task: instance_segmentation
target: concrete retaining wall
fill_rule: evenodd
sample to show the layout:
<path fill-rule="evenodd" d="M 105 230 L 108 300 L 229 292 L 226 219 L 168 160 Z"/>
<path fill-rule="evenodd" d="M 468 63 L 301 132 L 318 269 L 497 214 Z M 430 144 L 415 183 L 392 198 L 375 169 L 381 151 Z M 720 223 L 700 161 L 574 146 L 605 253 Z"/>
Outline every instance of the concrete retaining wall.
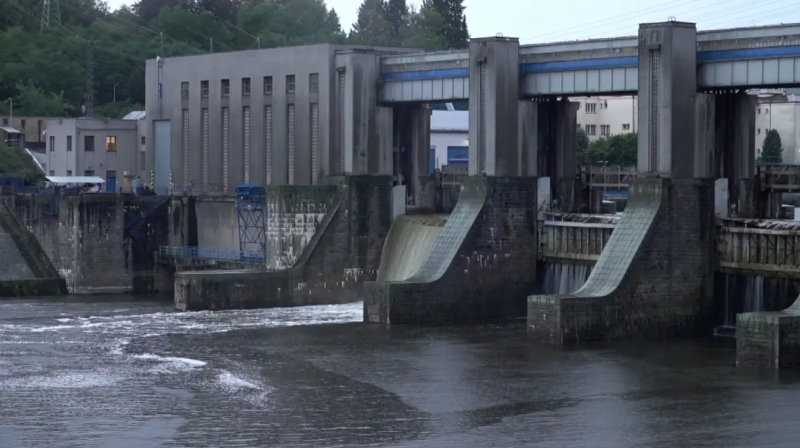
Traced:
<path fill-rule="evenodd" d="M 800 296 L 792 306 L 781 312 L 738 313 L 736 324 L 737 328 L 736 333 L 737 345 L 736 350 L 737 366 L 744 366 L 781 369 L 800 369 Z"/>
<path fill-rule="evenodd" d="M 114 195 L 93 195 L 56 197 L 40 195 L 36 196 L 19 196 L 15 198 L 15 210 L 27 228 L 35 237 L 67 285 L 69 292 L 74 294 L 91 293 L 148 293 L 154 290 L 155 265 L 153 251 L 157 249 L 159 241 L 167 238 L 166 208 L 155 211 L 142 225 L 141 231 L 144 239 L 133 244 L 125 231 L 125 220 L 154 198 L 150 196 Z"/>
<path fill-rule="evenodd" d="M 632 198 L 586 283 L 581 289 L 570 295 L 533 296 L 528 299 L 528 329 L 532 340 L 556 344 L 574 343 L 593 340 L 693 335 L 703 331 L 710 332 L 713 307 L 713 273 L 716 244 L 714 235 L 713 190 L 710 182 L 695 180 L 639 178 L 632 185 Z"/>
<path fill-rule="evenodd" d="M 178 310 L 229 309 L 259 308 L 352 302 L 361 299 L 362 280 L 375 278 L 380 261 L 380 255 L 391 221 L 391 178 L 387 176 L 349 176 L 335 181 L 341 186 L 313 236 L 291 268 L 271 272 L 225 271 L 180 272 L 175 275 L 175 305 Z M 327 187 L 317 187 L 328 192 Z"/>
<path fill-rule="evenodd" d="M 534 290 L 536 281 L 537 234 L 536 229 L 536 178 L 506 178 L 475 176 L 466 180 L 458 202 L 425 261 L 416 274 L 402 282 L 365 282 L 365 321 L 392 324 L 473 321 L 525 315 L 525 297 Z"/>

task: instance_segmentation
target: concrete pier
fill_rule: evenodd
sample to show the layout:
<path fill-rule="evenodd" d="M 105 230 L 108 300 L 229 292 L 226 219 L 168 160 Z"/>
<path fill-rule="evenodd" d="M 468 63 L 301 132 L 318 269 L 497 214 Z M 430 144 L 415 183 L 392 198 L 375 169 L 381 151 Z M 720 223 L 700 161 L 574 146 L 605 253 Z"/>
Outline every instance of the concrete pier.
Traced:
<path fill-rule="evenodd" d="M 528 320 L 531 340 L 555 344 L 579 343 L 592 340 L 691 335 L 710 325 L 714 244 L 713 231 L 713 189 L 709 180 L 695 177 L 695 145 L 696 71 L 692 62 L 696 57 L 696 29 L 694 24 L 669 22 L 641 25 L 639 32 L 639 65 L 651 70 L 639 70 L 639 131 L 638 178 L 633 183 L 631 196 L 624 215 L 617 225 L 585 285 L 573 294 L 528 297 Z"/>
<path fill-rule="evenodd" d="M 175 308 L 181 310 L 206 310 L 263 308 L 352 302 L 360 300 L 363 281 L 374 279 L 379 266 L 382 247 L 391 222 L 391 180 L 389 176 L 365 176 L 347 176 L 340 180 L 339 192 L 302 253 L 290 268 L 271 272 L 255 271 L 216 271 L 178 272 L 175 276 Z"/>

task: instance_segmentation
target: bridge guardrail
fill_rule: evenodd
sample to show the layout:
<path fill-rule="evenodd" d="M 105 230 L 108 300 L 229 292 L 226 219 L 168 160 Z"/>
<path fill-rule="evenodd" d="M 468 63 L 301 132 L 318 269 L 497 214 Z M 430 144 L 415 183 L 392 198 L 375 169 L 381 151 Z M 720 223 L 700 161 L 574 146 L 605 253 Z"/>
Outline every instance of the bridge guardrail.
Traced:
<path fill-rule="evenodd" d="M 161 246 L 158 253 L 160 257 L 169 258 L 192 259 L 222 260 L 233 261 L 264 261 L 264 254 L 259 252 L 227 249 L 207 249 L 194 246 Z"/>

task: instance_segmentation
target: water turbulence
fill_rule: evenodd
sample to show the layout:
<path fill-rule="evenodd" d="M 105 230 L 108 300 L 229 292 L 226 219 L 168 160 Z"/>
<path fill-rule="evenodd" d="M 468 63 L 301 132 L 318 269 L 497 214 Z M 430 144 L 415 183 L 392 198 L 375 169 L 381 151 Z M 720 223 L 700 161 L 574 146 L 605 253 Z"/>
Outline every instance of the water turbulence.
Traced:
<path fill-rule="evenodd" d="M 584 285 L 590 274 L 592 269 L 590 265 L 576 264 L 548 263 L 545 270 L 543 289 L 543 294 L 568 294 L 574 292 Z"/>

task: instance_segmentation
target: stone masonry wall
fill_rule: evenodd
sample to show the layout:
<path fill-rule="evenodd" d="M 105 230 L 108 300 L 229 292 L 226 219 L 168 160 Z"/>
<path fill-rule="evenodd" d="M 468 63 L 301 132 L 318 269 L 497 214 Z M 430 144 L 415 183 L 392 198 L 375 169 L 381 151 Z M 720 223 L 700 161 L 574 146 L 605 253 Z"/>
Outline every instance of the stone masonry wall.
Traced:
<path fill-rule="evenodd" d="M 532 340 L 550 343 L 563 344 L 605 339 L 644 338 L 662 338 L 697 334 L 702 331 L 710 331 L 713 302 L 713 268 L 716 245 L 713 216 L 713 187 L 707 181 L 640 178 L 635 181 L 631 201 L 584 287 L 570 295 L 530 297 L 528 301 L 528 330 Z"/>
<path fill-rule="evenodd" d="M 737 366 L 743 366 L 780 369 L 800 369 L 800 296 L 789 308 L 780 312 L 763 312 L 743 313 L 737 314 L 736 333 L 737 345 L 736 350 Z"/>
<path fill-rule="evenodd" d="M 378 268 L 383 244 L 391 222 L 391 178 L 387 176 L 348 176 L 334 179 L 340 186 L 317 230 L 291 268 L 272 272 L 228 272 L 224 271 L 182 272 L 176 274 L 175 295 L 176 308 L 182 310 L 266 308 L 271 307 L 342 303 L 360 300 L 363 280 L 374 278 Z"/>
<path fill-rule="evenodd" d="M 536 178 L 504 178 L 476 176 L 467 179 L 457 205 L 417 274 L 403 282 L 365 282 L 365 321 L 389 324 L 457 322 L 524 316 L 526 296 L 535 290 L 537 245 Z"/>
<path fill-rule="evenodd" d="M 95 195 L 58 197 L 54 207 L 51 196 L 23 196 L 16 200 L 16 208 L 28 228 L 35 236 L 61 275 L 66 280 L 69 293 L 108 293 L 129 292 L 133 290 L 134 267 L 130 241 L 124 236 L 124 227 L 126 206 L 124 197 L 117 195 Z"/>
<path fill-rule="evenodd" d="M 266 221 L 266 236 L 267 252 L 266 257 L 267 269 L 272 270 L 288 269 L 296 262 L 306 245 L 310 242 L 323 218 L 334 199 L 337 191 L 336 186 L 273 186 L 267 188 L 265 201 Z"/>

